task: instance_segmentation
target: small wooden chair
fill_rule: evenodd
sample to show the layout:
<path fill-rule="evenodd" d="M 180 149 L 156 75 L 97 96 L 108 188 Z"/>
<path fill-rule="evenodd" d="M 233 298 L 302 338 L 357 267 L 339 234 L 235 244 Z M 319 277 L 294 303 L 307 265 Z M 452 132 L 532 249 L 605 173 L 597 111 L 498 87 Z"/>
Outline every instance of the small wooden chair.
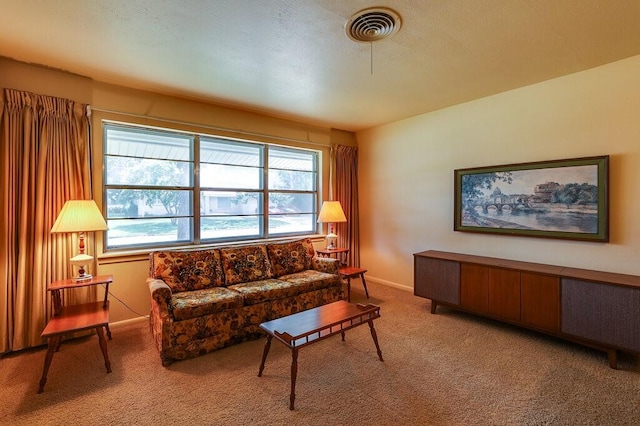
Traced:
<path fill-rule="evenodd" d="M 360 277 L 362 283 L 365 291 L 366 298 L 369 299 L 368 291 L 364 274 L 368 271 L 361 268 L 349 266 L 342 266 L 339 270 L 340 275 L 347 280 L 348 296 L 348 301 L 350 301 L 350 282 L 351 278 Z"/>

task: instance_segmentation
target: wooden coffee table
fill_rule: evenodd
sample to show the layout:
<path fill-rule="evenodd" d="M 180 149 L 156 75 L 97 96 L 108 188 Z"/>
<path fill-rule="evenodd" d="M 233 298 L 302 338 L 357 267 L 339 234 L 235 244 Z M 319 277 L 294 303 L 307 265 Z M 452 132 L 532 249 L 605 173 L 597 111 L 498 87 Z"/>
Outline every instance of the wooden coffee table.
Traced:
<path fill-rule="evenodd" d="M 259 370 L 258 377 L 262 376 L 266 359 L 270 349 L 271 342 L 274 337 L 292 350 L 290 410 L 294 409 L 296 379 L 297 375 L 297 359 L 299 349 L 311 344 L 340 333 L 344 342 L 346 330 L 368 323 L 380 362 L 384 360 L 379 346 L 373 320 L 380 317 L 380 307 L 372 304 L 363 305 L 361 304 L 355 305 L 342 300 L 260 324 L 261 329 L 268 333 Z"/>

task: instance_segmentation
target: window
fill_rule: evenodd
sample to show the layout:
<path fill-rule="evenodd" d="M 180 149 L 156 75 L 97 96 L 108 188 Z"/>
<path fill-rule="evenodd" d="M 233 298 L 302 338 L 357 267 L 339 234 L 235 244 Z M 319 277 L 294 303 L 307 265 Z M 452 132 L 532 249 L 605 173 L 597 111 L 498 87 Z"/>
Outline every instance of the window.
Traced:
<path fill-rule="evenodd" d="M 146 247 L 165 245 L 183 245 L 300 235 L 316 232 L 318 189 L 318 152 L 206 135 L 182 133 L 108 123 L 104 125 L 105 202 L 109 229 L 106 234 L 106 249 Z"/>

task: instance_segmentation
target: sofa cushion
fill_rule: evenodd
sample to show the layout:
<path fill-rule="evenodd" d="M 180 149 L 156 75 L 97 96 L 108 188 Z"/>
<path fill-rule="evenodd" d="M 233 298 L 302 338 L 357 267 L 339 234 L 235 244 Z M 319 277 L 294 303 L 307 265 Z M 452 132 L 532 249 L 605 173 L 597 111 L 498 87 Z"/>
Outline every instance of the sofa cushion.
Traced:
<path fill-rule="evenodd" d="M 289 315 L 343 299 L 344 295 L 340 285 L 328 288 L 300 294 L 296 297 L 279 299 L 269 302 L 271 308 L 270 311 L 269 319 L 274 319 Z"/>
<path fill-rule="evenodd" d="M 224 248 L 220 250 L 224 273 L 226 278 L 226 284 L 230 285 L 268 279 L 273 276 L 271 264 L 267 255 L 266 245 L 256 245 L 254 246 Z"/>
<path fill-rule="evenodd" d="M 304 293 L 333 286 L 340 285 L 340 279 L 337 275 L 326 274 L 315 271 L 306 271 L 290 275 L 287 281 L 281 278 L 242 283 L 229 286 L 229 289 L 239 292 L 244 298 L 245 305 L 250 305 L 285 298 L 297 296 Z"/>
<path fill-rule="evenodd" d="M 243 299 L 241 295 L 224 287 L 214 287 L 206 289 L 180 292 L 172 294 L 170 305 L 173 313 L 173 318 L 178 321 L 194 318 L 230 309 L 238 308 L 243 306 Z"/>
<path fill-rule="evenodd" d="M 162 279 L 170 287 L 173 292 L 177 292 L 202 289 L 224 285 L 224 277 L 221 264 L 220 255 L 218 250 L 199 250 L 197 251 L 159 251 L 151 253 L 150 271 L 152 277 Z"/>
<path fill-rule="evenodd" d="M 301 287 L 306 292 L 326 288 L 333 286 L 341 286 L 341 280 L 338 275 L 312 270 L 306 270 L 301 272 L 282 276 L 278 278 L 279 280 L 286 281 Z"/>
<path fill-rule="evenodd" d="M 314 251 L 310 238 L 301 240 L 267 245 L 268 255 L 273 268 L 274 276 L 278 277 L 284 275 L 303 271 L 311 268 L 311 260 L 314 255 Z"/>

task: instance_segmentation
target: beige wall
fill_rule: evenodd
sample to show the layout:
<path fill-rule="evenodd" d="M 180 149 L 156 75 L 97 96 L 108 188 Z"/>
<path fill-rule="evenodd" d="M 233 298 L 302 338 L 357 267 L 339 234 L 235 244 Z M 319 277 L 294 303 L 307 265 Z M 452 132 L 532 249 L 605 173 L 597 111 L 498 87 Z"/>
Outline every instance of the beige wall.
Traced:
<path fill-rule="evenodd" d="M 242 138 L 250 137 L 256 140 L 284 145 L 320 150 L 322 159 L 322 176 L 321 183 L 323 192 L 328 198 L 330 146 L 337 144 L 355 145 L 355 135 L 349 132 L 319 127 L 213 104 L 97 82 L 88 78 L 44 67 L 26 64 L 0 57 L 0 89 L 7 88 L 29 91 L 39 94 L 62 97 L 90 104 L 92 109 L 93 186 L 95 199 L 101 206 L 102 164 L 102 131 L 101 124 L 103 119 Z M 148 273 L 148 252 L 142 251 L 134 253 L 102 253 L 102 235 L 97 235 L 96 251 L 98 260 L 97 274 L 113 274 L 114 282 L 109 289 L 115 297 L 110 306 L 111 322 L 120 322 L 137 319 L 149 313 L 149 292 L 145 283 Z M 321 237 L 314 240 L 318 244 L 324 244 Z"/>
<path fill-rule="evenodd" d="M 362 265 L 369 270 L 368 279 L 406 288 L 413 288 L 413 253 L 433 249 L 633 274 L 640 274 L 640 222 L 638 218 L 640 211 L 640 56 L 579 73 L 357 133 L 360 156 L 360 203 L 363 213 L 361 220 Z M 593 243 L 546 239 L 474 234 L 453 231 L 453 170 L 461 168 L 602 155 L 610 156 L 610 243 Z"/>
<path fill-rule="evenodd" d="M 408 289 L 413 285 L 413 253 L 428 249 L 436 249 L 580 267 L 640 275 L 640 267 L 635 254 L 640 252 L 638 212 L 640 208 L 640 60 L 639 56 L 591 70 L 379 127 L 358 133 L 360 180 L 361 235 L 361 264 L 369 270 L 367 279 Z M 611 242 L 606 244 L 472 234 L 453 231 L 453 170 L 460 168 L 598 155 L 611 155 Z M 91 104 L 94 108 L 119 112 L 94 111 L 93 124 L 94 154 L 99 160 L 102 145 L 100 119 L 105 118 L 167 126 L 167 120 L 181 122 L 171 125 L 208 132 L 219 126 L 229 130 L 228 135 L 242 136 L 246 131 L 261 134 L 265 140 L 302 146 L 321 147 L 326 160 L 331 143 L 355 144 L 350 133 L 306 125 L 249 112 L 110 85 L 55 70 L 28 65 L 0 58 L 0 86 L 73 99 Z M 114 274 L 112 292 L 132 309 L 146 316 L 149 294 L 144 281 L 147 275 L 147 253 L 129 256 L 100 255 L 98 272 Z M 111 306 L 111 317 L 115 323 L 137 317 L 124 304 L 114 301 Z M 98 160 L 94 169 L 96 198 L 100 198 L 101 164 Z M 327 188 L 328 162 L 323 161 L 323 186 Z M 161 118 L 166 120 L 145 119 L 138 116 Z"/>

